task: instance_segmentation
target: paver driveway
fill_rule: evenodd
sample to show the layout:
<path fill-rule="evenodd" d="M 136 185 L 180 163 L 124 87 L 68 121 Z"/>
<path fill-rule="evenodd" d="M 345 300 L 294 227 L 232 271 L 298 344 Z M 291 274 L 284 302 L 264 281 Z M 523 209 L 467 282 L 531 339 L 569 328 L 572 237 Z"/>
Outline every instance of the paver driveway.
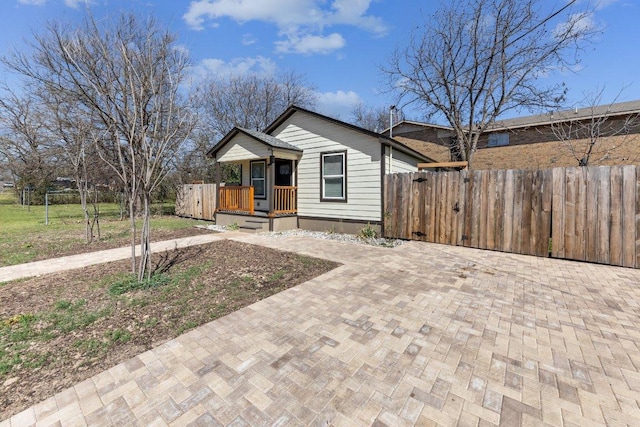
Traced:
<path fill-rule="evenodd" d="M 229 238 L 340 261 L 344 265 L 322 276 L 201 327 L 70 388 L 4 422 L 0 426 L 47 425 L 323 425 L 546 425 L 553 426 L 640 425 L 640 330 L 640 271 L 414 242 L 390 249 L 297 237 L 279 239 L 234 233 Z"/>

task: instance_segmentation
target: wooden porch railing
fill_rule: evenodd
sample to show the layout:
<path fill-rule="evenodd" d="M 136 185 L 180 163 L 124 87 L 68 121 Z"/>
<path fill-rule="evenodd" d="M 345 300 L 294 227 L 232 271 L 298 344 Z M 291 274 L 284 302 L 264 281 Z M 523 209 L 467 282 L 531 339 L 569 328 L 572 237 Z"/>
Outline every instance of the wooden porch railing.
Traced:
<path fill-rule="evenodd" d="M 254 215 L 254 187 L 250 186 L 227 186 L 219 188 L 220 194 L 218 210 L 222 210 L 247 212 Z"/>
<path fill-rule="evenodd" d="M 274 186 L 274 214 L 291 214 L 297 212 L 297 187 L 293 186 Z"/>
<path fill-rule="evenodd" d="M 254 214 L 254 187 L 246 186 L 227 186 L 219 188 L 220 196 L 218 211 L 227 211 L 246 212 L 250 214 Z M 293 186 L 274 186 L 274 215 L 283 214 L 293 214 L 297 213 L 297 187 Z"/>

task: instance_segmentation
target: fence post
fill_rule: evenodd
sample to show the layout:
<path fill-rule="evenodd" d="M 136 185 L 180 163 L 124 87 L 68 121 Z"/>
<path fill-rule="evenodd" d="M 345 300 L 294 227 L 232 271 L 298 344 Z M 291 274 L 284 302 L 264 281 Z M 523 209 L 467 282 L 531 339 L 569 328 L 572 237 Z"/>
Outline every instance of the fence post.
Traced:
<path fill-rule="evenodd" d="M 45 225 L 48 225 L 48 193 L 49 192 L 45 193 Z"/>

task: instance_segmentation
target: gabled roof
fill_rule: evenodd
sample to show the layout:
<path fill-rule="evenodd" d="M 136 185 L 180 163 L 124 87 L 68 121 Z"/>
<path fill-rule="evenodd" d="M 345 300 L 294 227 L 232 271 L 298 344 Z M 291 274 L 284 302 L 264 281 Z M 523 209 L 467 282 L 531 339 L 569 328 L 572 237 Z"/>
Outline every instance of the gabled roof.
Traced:
<path fill-rule="evenodd" d="M 297 112 L 301 112 L 317 118 L 367 135 L 377 139 L 380 143 L 383 140 L 394 148 L 418 158 L 422 159 L 425 161 L 434 161 L 432 159 L 406 145 L 399 141 L 381 134 L 326 116 L 316 112 L 292 105 L 284 112 L 270 125 L 265 129 L 265 133 L 272 133 L 290 117 Z"/>
<path fill-rule="evenodd" d="M 284 149 L 299 152 L 303 151 L 299 148 L 294 146 L 279 139 L 265 133 L 240 127 L 234 127 L 231 131 L 212 148 L 207 153 L 207 157 L 212 157 L 225 145 L 239 133 L 245 134 L 251 138 L 270 147 Z"/>

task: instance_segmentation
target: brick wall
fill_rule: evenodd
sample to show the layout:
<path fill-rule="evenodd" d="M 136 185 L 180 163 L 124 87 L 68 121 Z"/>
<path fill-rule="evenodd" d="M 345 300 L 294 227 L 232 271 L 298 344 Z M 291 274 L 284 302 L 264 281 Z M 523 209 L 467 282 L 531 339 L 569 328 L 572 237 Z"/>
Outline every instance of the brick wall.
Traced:
<path fill-rule="evenodd" d="M 559 141 L 549 125 L 509 130 L 509 146 L 487 147 L 488 133 L 480 137 L 478 151 L 474 154 L 472 165 L 474 169 L 541 169 L 557 167 L 579 166 L 578 161 L 584 155 L 589 140 L 585 138 L 570 143 Z M 640 122 L 627 133 L 610 137 L 600 137 L 590 157 L 589 165 L 617 165 L 640 164 Z M 403 143 L 437 161 L 449 161 L 450 157 L 446 146 L 448 138 L 442 130 L 426 129 L 394 136 Z M 613 133 L 612 130 L 619 130 L 623 125 L 623 120 L 610 120 L 600 133 Z"/>

